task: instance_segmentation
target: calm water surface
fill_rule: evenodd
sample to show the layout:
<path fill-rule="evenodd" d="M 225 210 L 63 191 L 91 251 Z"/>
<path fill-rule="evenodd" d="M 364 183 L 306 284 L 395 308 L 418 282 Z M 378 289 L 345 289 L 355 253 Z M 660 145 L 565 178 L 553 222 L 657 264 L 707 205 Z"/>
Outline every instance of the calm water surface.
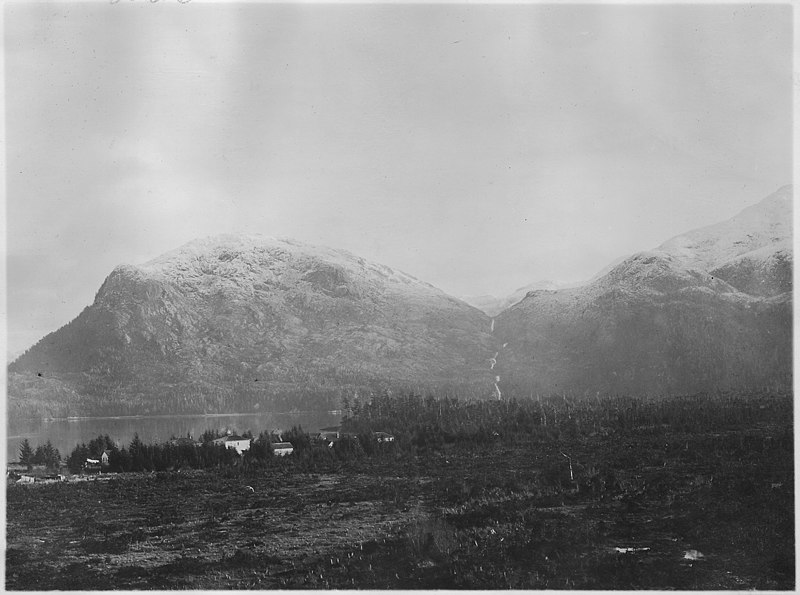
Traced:
<path fill-rule="evenodd" d="M 206 429 L 230 429 L 235 432 L 252 431 L 255 436 L 260 432 L 278 429 L 287 430 L 294 426 L 302 426 L 304 431 L 314 432 L 324 427 L 338 425 L 342 416 L 337 412 L 314 412 L 202 415 L 135 417 L 79 418 L 48 420 L 10 420 L 7 430 L 7 458 L 11 461 L 17 460 L 20 444 L 26 437 L 34 448 L 50 440 L 65 459 L 78 443 L 86 443 L 97 436 L 106 434 L 120 446 L 127 447 L 136 433 L 146 443 L 166 441 L 172 437 L 191 436 L 198 439 Z"/>

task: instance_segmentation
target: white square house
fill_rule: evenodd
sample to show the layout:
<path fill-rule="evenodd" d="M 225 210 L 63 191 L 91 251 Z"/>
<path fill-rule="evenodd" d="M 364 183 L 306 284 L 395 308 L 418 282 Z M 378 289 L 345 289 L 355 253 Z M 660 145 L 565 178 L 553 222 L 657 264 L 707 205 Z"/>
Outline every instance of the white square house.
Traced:
<path fill-rule="evenodd" d="M 250 449 L 251 439 L 234 436 L 227 436 L 213 440 L 213 444 L 221 444 L 230 449 L 234 449 L 240 455 L 244 452 Z"/>

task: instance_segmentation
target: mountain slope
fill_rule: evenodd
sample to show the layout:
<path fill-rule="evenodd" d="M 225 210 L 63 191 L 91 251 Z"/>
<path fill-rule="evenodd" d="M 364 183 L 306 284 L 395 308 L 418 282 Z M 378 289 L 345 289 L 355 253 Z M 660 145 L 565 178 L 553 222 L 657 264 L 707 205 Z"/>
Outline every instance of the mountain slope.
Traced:
<path fill-rule="evenodd" d="M 539 290 L 555 290 L 569 288 L 579 284 L 573 283 L 558 283 L 553 281 L 545 280 L 535 282 L 519 288 L 510 294 L 501 298 L 491 295 L 469 296 L 460 296 L 463 301 L 477 308 L 492 317 L 497 315 L 508 308 L 523 299 L 529 292 Z"/>
<path fill-rule="evenodd" d="M 23 413 L 37 377 L 80 395 L 70 400 L 69 414 L 250 411 L 260 409 L 339 408 L 341 396 L 399 386 L 444 394 L 489 392 L 491 385 L 485 362 L 492 347 L 488 318 L 481 312 L 408 275 L 337 250 L 257 236 L 223 236 L 193 242 L 140 266 L 118 266 L 102 285 L 93 304 L 68 325 L 46 337 L 9 367 L 11 412 Z M 48 402 L 46 389 L 37 393 L 38 410 Z"/>
<path fill-rule="evenodd" d="M 792 186 L 785 186 L 760 202 L 745 209 L 731 219 L 709 226 L 697 229 L 670 239 L 659 246 L 657 250 L 670 254 L 682 261 L 685 266 L 705 270 L 711 270 L 747 253 L 768 247 L 791 250 L 792 226 Z"/>
<path fill-rule="evenodd" d="M 497 357 L 505 393 L 526 394 L 538 392 L 657 394 L 770 386 L 791 387 L 792 355 L 792 315 L 791 188 L 785 188 L 726 222 L 693 231 L 666 242 L 653 251 L 633 255 L 584 287 L 558 291 L 535 291 L 496 318 L 495 331 L 508 346 Z"/>
<path fill-rule="evenodd" d="M 142 265 L 116 267 L 101 286 L 93 304 L 63 328 L 47 336 L 9 366 L 9 416 L 113 415 L 339 408 L 344 396 L 403 390 L 464 397 L 508 397 L 557 392 L 587 394 L 620 393 L 639 395 L 769 387 L 792 389 L 792 299 L 791 188 L 785 188 L 727 221 L 683 234 L 654 249 L 626 258 L 582 287 L 533 290 L 493 318 L 415 278 L 343 251 L 258 236 L 222 236 L 195 241 Z"/>
<path fill-rule="evenodd" d="M 684 267 L 710 271 L 730 283 L 739 290 L 754 295 L 773 296 L 791 292 L 792 250 L 792 186 L 785 186 L 755 205 L 747 208 L 729 220 L 680 235 L 669 240 L 656 249 L 680 259 Z"/>

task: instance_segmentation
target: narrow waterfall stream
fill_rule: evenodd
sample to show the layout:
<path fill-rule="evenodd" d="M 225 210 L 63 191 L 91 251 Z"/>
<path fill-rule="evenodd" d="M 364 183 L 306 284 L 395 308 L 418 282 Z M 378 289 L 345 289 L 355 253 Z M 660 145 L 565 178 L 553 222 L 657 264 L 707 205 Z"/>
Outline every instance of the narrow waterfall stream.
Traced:
<path fill-rule="evenodd" d="M 495 375 L 494 386 L 494 395 L 497 401 L 502 398 L 502 393 L 498 385 L 501 379 L 499 375 Z M 497 364 L 497 359 L 500 352 L 496 351 L 493 357 L 489 358 L 490 370 L 492 372 Z M 492 317 L 491 322 L 490 332 L 494 333 L 495 321 Z M 508 343 L 504 343 L 502 348 L 505 348 Z"/>

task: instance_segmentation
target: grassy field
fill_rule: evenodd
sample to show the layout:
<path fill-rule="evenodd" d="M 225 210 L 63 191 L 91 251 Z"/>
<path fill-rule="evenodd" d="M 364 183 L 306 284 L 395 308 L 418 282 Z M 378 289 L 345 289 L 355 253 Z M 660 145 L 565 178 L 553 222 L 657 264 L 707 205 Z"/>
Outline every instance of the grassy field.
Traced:
<path fill-rule="evenodd" d="M 514 440 L 496 438 L 480 445 L 448 444 L 409 455 L 393 451 L 313 471 L 287 460 L 267 468 L 120 474 L 104 481 L 7 486 L 7 589 L 269 589 L 273 588 L 638 589 L 794 589 L 793 437 L 791 416 L 783 421 L 708 431 L 681 432 L 669 427 L 636 427 L 551 440 L 517 435 Z"/>

